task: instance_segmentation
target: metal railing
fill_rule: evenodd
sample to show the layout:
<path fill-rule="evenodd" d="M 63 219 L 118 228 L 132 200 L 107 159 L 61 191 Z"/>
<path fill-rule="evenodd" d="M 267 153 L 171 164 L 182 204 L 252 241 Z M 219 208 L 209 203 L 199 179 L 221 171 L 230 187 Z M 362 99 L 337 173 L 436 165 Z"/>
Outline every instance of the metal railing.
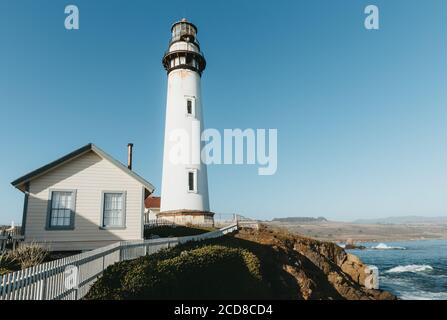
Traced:
<path fill-rule="evenodd" d="M 22 230 L 21 226 L 7 227 L 9 226 L 3 226 L 1 227 L 0 228 L 0 236 L 10 235 L 13 236 L 20 236 L 22 232 Z"/>
<path fill-rule="evenodd" d="M 10 227 L 5 227 L 0 227 L 0 253 L 5 252 L 9 246 L 13 251 L 17 247 L 20 242 L 24 240 L 24 236 L 22 234 L 22 230 L 20 226 Z"/>
<path fill-rule="evenodd" d="M 230 225 L 237 224 L 242 227 L 258 229 L 260 224 L 259 220 L 254 220 L 235 213 L 215 213 L 213 218 L 212 223 L 188 223 L 187 226 L 198 227 L 211 227 L 222 228 Z M 174 227 L 184 225 L 182 224 L 178 224 L 172 221 L 163 218 L 149 219 L 147 213 L 144 222 L 144 229 L 146 230 L 157 227 L 162 226 L 169 226 Z"/>
<path fill-rule="evenodd" d="M 156 219 L 149 219 L 145 220 L 144 227 L 145 230 L 157 227 L 164 226 L 175 226 L 177 225 L 173 222 L 169 220 L 158 218 Z"/>
<path fill-rule="evenodd" d="M 7 274 L 0 278 L 0 300 L 80 300 L 87 294 L 91 286 L 107 267 L 121 261 L 131 260 L 145 255 L 149 255 L 157 252 L 164 248 L 168 248 L 191 241 L 198 241 L 220 237 L 226 234 L 234 232 L 238 229 L 237 223 L 218 230 L 198 235 L 192 236 L 135 241 L 121 241 L 98 249 L 61 259 L 41 264 L 34 267 Z M 76 281 L 71 282 L 73 275 Z"/>

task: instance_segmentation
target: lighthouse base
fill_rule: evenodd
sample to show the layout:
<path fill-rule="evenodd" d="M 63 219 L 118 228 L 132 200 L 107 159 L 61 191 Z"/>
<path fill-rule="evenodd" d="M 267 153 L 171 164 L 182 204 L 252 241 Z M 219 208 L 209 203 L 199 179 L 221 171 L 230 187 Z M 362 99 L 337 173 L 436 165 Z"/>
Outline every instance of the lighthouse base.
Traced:
<path fill-rule="evenodd" d="M 157 214 L 157 218 L 167 220 L 179 225 L 201 225 L 214 226 L 214 214 L 213 212 L 194 210 L 188 210 L 179 210 L 167 211 L 161 212 Z"/>

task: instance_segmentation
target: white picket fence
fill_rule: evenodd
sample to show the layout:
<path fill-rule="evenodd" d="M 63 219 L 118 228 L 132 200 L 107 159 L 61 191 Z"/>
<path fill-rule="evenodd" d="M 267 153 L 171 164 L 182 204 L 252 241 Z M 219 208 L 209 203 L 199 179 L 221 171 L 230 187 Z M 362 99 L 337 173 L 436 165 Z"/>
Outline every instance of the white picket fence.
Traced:
<path fill-rule="evenodd" d="M 45 263 L 34 267 L 0 276 L 0 300 L 80 300 L 87 294 L 91 286 L 107 267 L 121 261 L 129 260 L 155 253 L 164 248 L 174 247 L 179 244 L 191 241 L 199 241 L 219 237 L 237 230 L 239 225 L 234 224 L 218 230 L 194 236 L 171 238 L 164 238 L 136 241 L 124 241 L 94 250 L 69 257 Z M 77 269 L 77 281 L 78 285 L 73 288 L 67 284 L 66 269 L 74 265 Z"/>

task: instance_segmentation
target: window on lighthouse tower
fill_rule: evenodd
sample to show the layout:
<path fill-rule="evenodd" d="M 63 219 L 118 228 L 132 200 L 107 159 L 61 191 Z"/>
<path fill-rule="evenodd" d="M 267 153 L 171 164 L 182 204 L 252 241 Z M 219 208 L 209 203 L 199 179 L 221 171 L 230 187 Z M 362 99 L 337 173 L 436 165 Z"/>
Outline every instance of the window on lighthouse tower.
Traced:
<path fill-rule="evenodd" d="M 191 116 L 194 117 L 195 115 L 195 99 L 192 97 L 186 97 L 186 112 L 187 116 Z"/>
<path fill-rule="evenodd" d="M 189 169 L 187 179 L 188 177 L 188 192 L 197 193 L 197 170 L 190 170 Z"/>

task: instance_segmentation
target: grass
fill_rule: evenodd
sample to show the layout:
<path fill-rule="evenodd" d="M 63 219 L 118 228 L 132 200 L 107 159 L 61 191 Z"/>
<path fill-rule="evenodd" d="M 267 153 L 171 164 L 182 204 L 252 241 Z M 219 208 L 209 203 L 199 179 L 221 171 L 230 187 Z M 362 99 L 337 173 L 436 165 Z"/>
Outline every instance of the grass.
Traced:
<path fill-rule="evenodd" d="M 86 297 L 87 300 L 107 300 L 112 299 L 116 300 L 139 299 L 223 299 L 227 298 L 242 299 L 249 297 L 254 298 L 266 298 L 268 289 L 262 281 L 260 261 L 251 251 L 240 248 L 233 248 L 216 244 L 203 244 L 199 246 L 191 246 L 187 244 L 170 249 L 161 251 L 153 255 L 143 257 L 130 261 L 118 263 L 106 269 L 103 275 L 92 287 Z"/>
<path fill-rule="evenodd" d="M 278 249 L 268 245 L 231 236 L 223 237 L 197 242 L 191 242 L 161 251 L 155 254 L 124 262 L 118 263 L 106 269 L 103 275 L 92 287 L 85 299 L 117 299 L 121 300 L 134 299 L 192 299 L 196 300 L 223 299 L 290 299 L 299 297 L 299 289 L 295 279 L 282 268 L 283 263 L 282 258 L 278 258 Z"/>

